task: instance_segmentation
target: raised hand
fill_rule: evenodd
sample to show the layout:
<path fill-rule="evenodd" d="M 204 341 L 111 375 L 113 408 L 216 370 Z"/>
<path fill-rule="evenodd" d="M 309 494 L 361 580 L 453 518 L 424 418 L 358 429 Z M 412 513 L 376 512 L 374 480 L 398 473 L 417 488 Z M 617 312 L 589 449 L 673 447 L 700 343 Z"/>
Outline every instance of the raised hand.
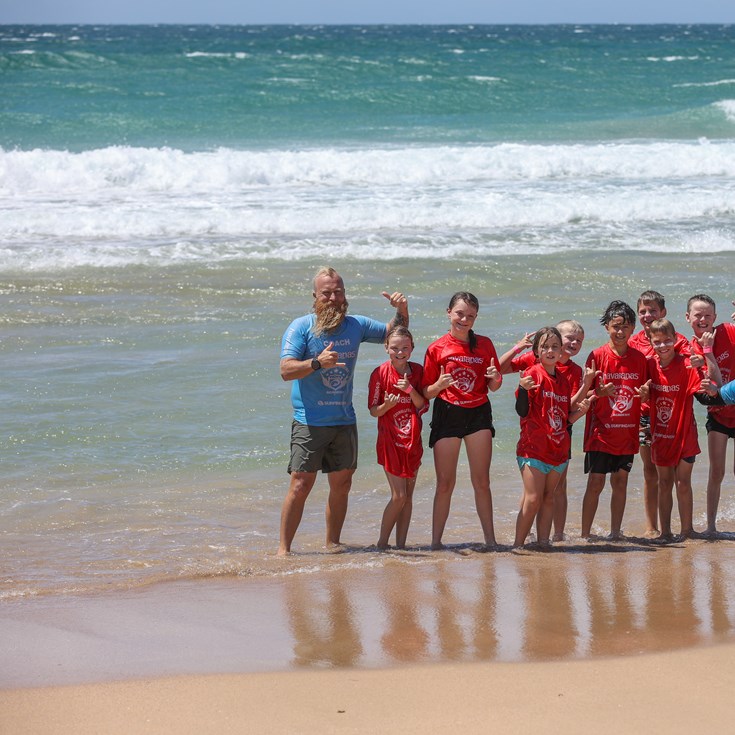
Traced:
<path fill-rule="evenodd" d="M 595 364 L 594 360 L 591 360 L 590 365 L 585 367 L 584 371 L 583 380 L 585 386 L 589 389 L 594 383 L 596 379 L 602 375 L 602 371 L 596 370 Z"/>
<path fill-rule="evenodd" d="M 394 387 L 403 392 L 409 395 L 413 389 L 413 387 L 408 378 L 404 374 L 394 385 Z"/>
<path fill-rule="evenodd" d="M 322 368 L 328 368 L 336 366 L 344 367 L 347 364 L 343 362 L 338 362 L 339 358 L 339 353 L 333 350 L 334 342 L 330 342 L 318 356 L 317 358 L 322 366 Z"/>
<path fill-rule="evenodd" d="M 387 410 L 397 405 L 400 399 L 400 395 L 398 394 L 386 393 L 383 399 L 383 403 Z"/>
<path fill-rule="evenodd" d="M 703 367 L 705 365 L 705 361 L 704 356 L 696 353 L 694 353 L 689 356 L 689 363 L 686 367 L 695 369 Z"/>
<path fill-rule="evenodd" d="M 635 390 L 636 395 L 640 398 L 642 403 L 647 403 L 650 397 L 650 392 L 651 378 L 648 381 Z"/>
<path fill-rule="evenodd" d="M 540 385 L 535 383 L 531 375 L 526 375 L 524 370 L 520 378 L 519 382 L 519 386 L 523 388 L 527 391 L 533 390 L 538 388 Z"/>
<path fill-rule="evenodd" d="M 716 382 L 712 380 L 709 376 L 706 376 L 702 379 L 699 392 L 705 393 L 713 397 L 717 395 L 718 390 L 718 386 Z"/>
<path fill-rule="evenodd" d="M 604 383 L 599 386 L 596 392 L 597 397 L 611 397 L 616 395 L 616 388 L 614 383 L 610 382 L 611 383 L 604 384 Z"/>
<path fill-rule="evenodd" d="M 711 332 L 705 332 L 699 337 L 693 337 L 693 340 L 701 346 L 703 350 L 713 347 L 716 334 L 716 328 Z"/>
<path fill-rule="evenodd" d="M 582 415 L 587 413 L 591 407 L 597 396 L 593 396 L 585 398 L 579 401 L 576 406 L 577 411 Z"/>
<path fill-rule="evenodd" d="M 400 311 L 402 307 L 407 308 L 408 301 L 406 296 L 400 292 L 389 293 L 386 291 L 384 291 L 380 294 L 389 300 L 391 306 Z"/>
<path fill-rule="evenodd" d="M 486 371 L 485 375 L 487 379 L 496 382 L 502 381 L 502 376 L 500 372 L 497 368 L 495 364 L 495 360 L 491 358 L 490 364 Z"/>
<path fill-rule="evenodd" d="M 524 337 L 514 346 L 513 351 L 516 355 L 532 347 L 534 338 L 536 333 L 535 331 L 529 333 L 525 333 Z"/>
<path fill-rule="evenodd" d="M 450 373 L 445 373 L 442 365 L 440 368 L 440 374 L 438 379 L 434 385 L 437 389 L 437 392 L 440 392 L 451 386 L 456 386 L 456 381 L 452 377 Z"/>

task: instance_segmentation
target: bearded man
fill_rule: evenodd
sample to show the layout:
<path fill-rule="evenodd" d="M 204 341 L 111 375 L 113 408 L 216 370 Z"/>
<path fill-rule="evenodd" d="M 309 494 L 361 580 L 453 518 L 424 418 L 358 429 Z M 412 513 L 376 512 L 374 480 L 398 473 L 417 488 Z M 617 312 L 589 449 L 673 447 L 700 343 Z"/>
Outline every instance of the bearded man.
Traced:
<path fill-rule="evenodd" d="M 281 347 L 280 373 L 284 381 L 292 381 L 291 400 L 294 411 L 291 436 L 290 485 L 282 506 L 281 517 L 279 555 L 288 554 L 302 516 L 305 502 L 314 484 L 319 470 L 328 475 L 329 491 L 326 513 L 326 546 L 338 545 L 347 510 L 349 493 L 358 455 L 356 419 L 352 401 L 354 373 L 359 346 L 363 342 L 383 343 L 388 331 L 395 326 L 408 326 L 408 303 L 403 293 L 381 293 L 397 311 L 388 325 L 360 315 L 347 315 L 348 306 L 343 280 L 333 268 L 321 267 L 316 274 L 313 283 L 313 313 L 294 319 L 284 334 Z"/>

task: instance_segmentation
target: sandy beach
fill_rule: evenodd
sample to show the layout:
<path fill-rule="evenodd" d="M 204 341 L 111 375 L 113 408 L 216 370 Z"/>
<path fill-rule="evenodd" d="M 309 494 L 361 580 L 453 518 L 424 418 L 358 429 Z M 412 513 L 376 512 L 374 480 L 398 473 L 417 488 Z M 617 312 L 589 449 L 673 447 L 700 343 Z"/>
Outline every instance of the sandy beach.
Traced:
<path fill-rule="evenodd" d="M 0 731 L 7 733 L 395 732 L 436 732 L 453 727 L 472 734 L 498 726 L 509 732 L 556 725 L 568 732 L 638 730 L 685 732 L 700 724 L 725 728 L 730 724 L 735 596 L 734 545 L 727 533 L 719 543 L 697 541 L 662 548 L 633 540 L 623 544 L 567 542 L 563 552 L 504 551 L 484 554 L 462 545 L 442 554 L 416 549 L 405 552 L 413 558 L 373 569 L 348 563 L 359 550 L 333 556 L 344 562 L 318 574 L 262 579 L 228 578 L 174 582 L 123 593 L 40 598 L 5 604 L 0 612 Z"/>
<path fill-rule="evenodd" d="M 686 733 L 701 727 L 726 731 L 732 726 L 733 707 L 730 694 L 735 681 L 732 664 L 735 646 L 725 645 L 634 657 L 554 663 L 440 665 L 375 671 L 328 671 L 184 677 L 78 686 L 0 692 L 0 712 L 3 733 L 160 733 L 357 733 L 380 732 L 428 733 L 452 730 L 465 733 L 503 732 L 516 734 L 538 728 L 569 733 L 657 732 Z"/>

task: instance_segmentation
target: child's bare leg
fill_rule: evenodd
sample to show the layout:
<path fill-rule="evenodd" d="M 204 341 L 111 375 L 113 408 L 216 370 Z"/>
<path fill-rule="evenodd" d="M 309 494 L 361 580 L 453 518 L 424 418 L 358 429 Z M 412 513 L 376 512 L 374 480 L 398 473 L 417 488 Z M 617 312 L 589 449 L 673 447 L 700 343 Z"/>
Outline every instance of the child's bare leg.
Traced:
<path fill-rule="evenodd" d="M 599 499 L 601 493 L 605 485 L 605 474 L 589 472 L 588 477 L 587 484 L 582 507 L 582 529 L 581 533 L 582 537 L 587 538 L 590 536 L 592 524 L 598 507 Z"/>
<path fill-rule="evenodd" d="M 412 514 L 412 499 L 416 481 L 416 477 L 405 479 L 405 483 L 406 493 L 405 502 L 396 522 L 396 545 L 400 550 L 405 548 L 408 531 Z"/>
<path fill-rule="evenodd" d="M 676 469 L 676 482 L 677 500 L 681 526 L 681 531 L 682 535 L 689 537 L 693 535 L 693 497 L 691 480 L 694 463 L 689 463 L 684 461 L 680 461 Z"/>
<path fill-rule="evenodd" d="M 546 478 L 544 474 L 538 469 L 525 465 L 520 472 L 523 484 L 523 495 L 519 512 L 517 517 L 514 547 L 520 547 L 524 544 L 543 502 L 544 491 Z"/>
<path fill-rule="evenodd" d="M 385 508 L 382 518 L 380 535 L 377 546 L 382 549 L 388 548 L 390 536 L 405 505 L 406 499 L 406 480 L 385 471 L 391 492 L 391 498 Z"/>
<path fill-rule="evenodd" d="M 643 481 L 644 509 L 646 525 L 646 535 L 651 536 L 657 533 L 658 529 L 658 484 L 659 480 L 657 470 L 651 459 L 651 450 L 650 446 L 640 445 L 640 455 L 643 466 Z"/>
<path fill-rule="evenodd" d="M 486 546 L 494 546 L 496 543 L 494 530 L 492 496 L 490 486 L 489 472 L 492 455 L 492 432 L 488 429 L 484 429 L 465 436 L 464 440 L 470 469 L 470 475 L 474 492 L 476 509 L 480 520 Z"/>
<path fill-rule="evenodd" d="M 553 522 L 554 532 L 553 541 L 563 541 L 568 507 L 567 488 L 567 480 L 568 464 L 561 475 L 554 491 L 553 500 Z"/>
<path fill-rule="evenodd" d="M 611 509 L 611 539 L 617 539 L 621 538 L 621 530 L 626 501 L 627 492 L 628 472 L 622 469 L 615 472 L 611 473 L 610 479 L 612 492 L 610 505 Z"/>
<path fill-rule="evenodd" d="M 554 508 L 554 494 L 559 480 L 560 474 L 556 472 L 551 472 L 545 475 L 545 485 L 543 499 L 538 513 L 537 520 L 538 541 L 542 544 L 549 544 Z"/>
<path fill-rule="evenodd" d="M 716 519 L 720 496 L 721 485 L 725 474 L 725 468 L 727 444 L 728 439 L 727 435 L 716 431 L 710 431 L 707 437 L 708 441 L 709 473 L 707 489 L 707 533 L 716 533 Z"/>
<path fill-rule="evenodd" d="M 433 504 L 432 523 L 432 548 L 437 549 L 442 547 L 441 541 L 450 508 L 452 495 L 456 481 L 456 472 L 461 442 L 461 438 L 447 437 L 437 441 L 433 448 L 436 477 L 436 486 Z"/>
<path fill-rule="evenodd" d="M 667 539 L 672 537 L 671 526 L 671 517 L 673 505 L 672 493 L 675 476 L 675 467 L 657 467 L 659 481 L 658 482 L 659 515 L 661 532 L 659 538 Z"/>

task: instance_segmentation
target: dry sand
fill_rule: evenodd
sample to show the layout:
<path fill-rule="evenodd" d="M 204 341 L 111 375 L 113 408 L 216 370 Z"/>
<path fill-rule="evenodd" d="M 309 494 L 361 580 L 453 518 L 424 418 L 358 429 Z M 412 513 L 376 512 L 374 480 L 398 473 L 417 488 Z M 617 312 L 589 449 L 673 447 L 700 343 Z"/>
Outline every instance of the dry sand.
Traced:
<path fill-rule="evenodd" d="M 541 730 L 570 733 L 688 733 L 700 730 L 730 732 L 735 712 L 732 693 L 735 686 L 735 645 L 722 645 L 661 654 L 593 660 L 512 664 L 450 664 L 382 670 L 346 670 L 187 677 L 0 692 L 0 728 L 3 733 L 115 734 L 148 733 L 179 735 L 210 733 L 429 733 L 511 733 Z"/>
<path fill-rule="evenodd" d="M 347 555 L 327 571 L 265 579 L 226 579 L 179 582 L 123 593 L 27 600 L 0 606 L 0 734 L 35 733 L 303 733 L 524 732 L 536 727 L 563 732 L 683 732 L 702 727 L 729 731 L 735 710 L 735 546 L 731 539 L 715 543 L 700 541 L 664 548 L 641 544 L 570 544 L 565 553 L 477 553 L 463 547 L 441 554 L 407 551 L 374 568 L 360 555 Z"/>

